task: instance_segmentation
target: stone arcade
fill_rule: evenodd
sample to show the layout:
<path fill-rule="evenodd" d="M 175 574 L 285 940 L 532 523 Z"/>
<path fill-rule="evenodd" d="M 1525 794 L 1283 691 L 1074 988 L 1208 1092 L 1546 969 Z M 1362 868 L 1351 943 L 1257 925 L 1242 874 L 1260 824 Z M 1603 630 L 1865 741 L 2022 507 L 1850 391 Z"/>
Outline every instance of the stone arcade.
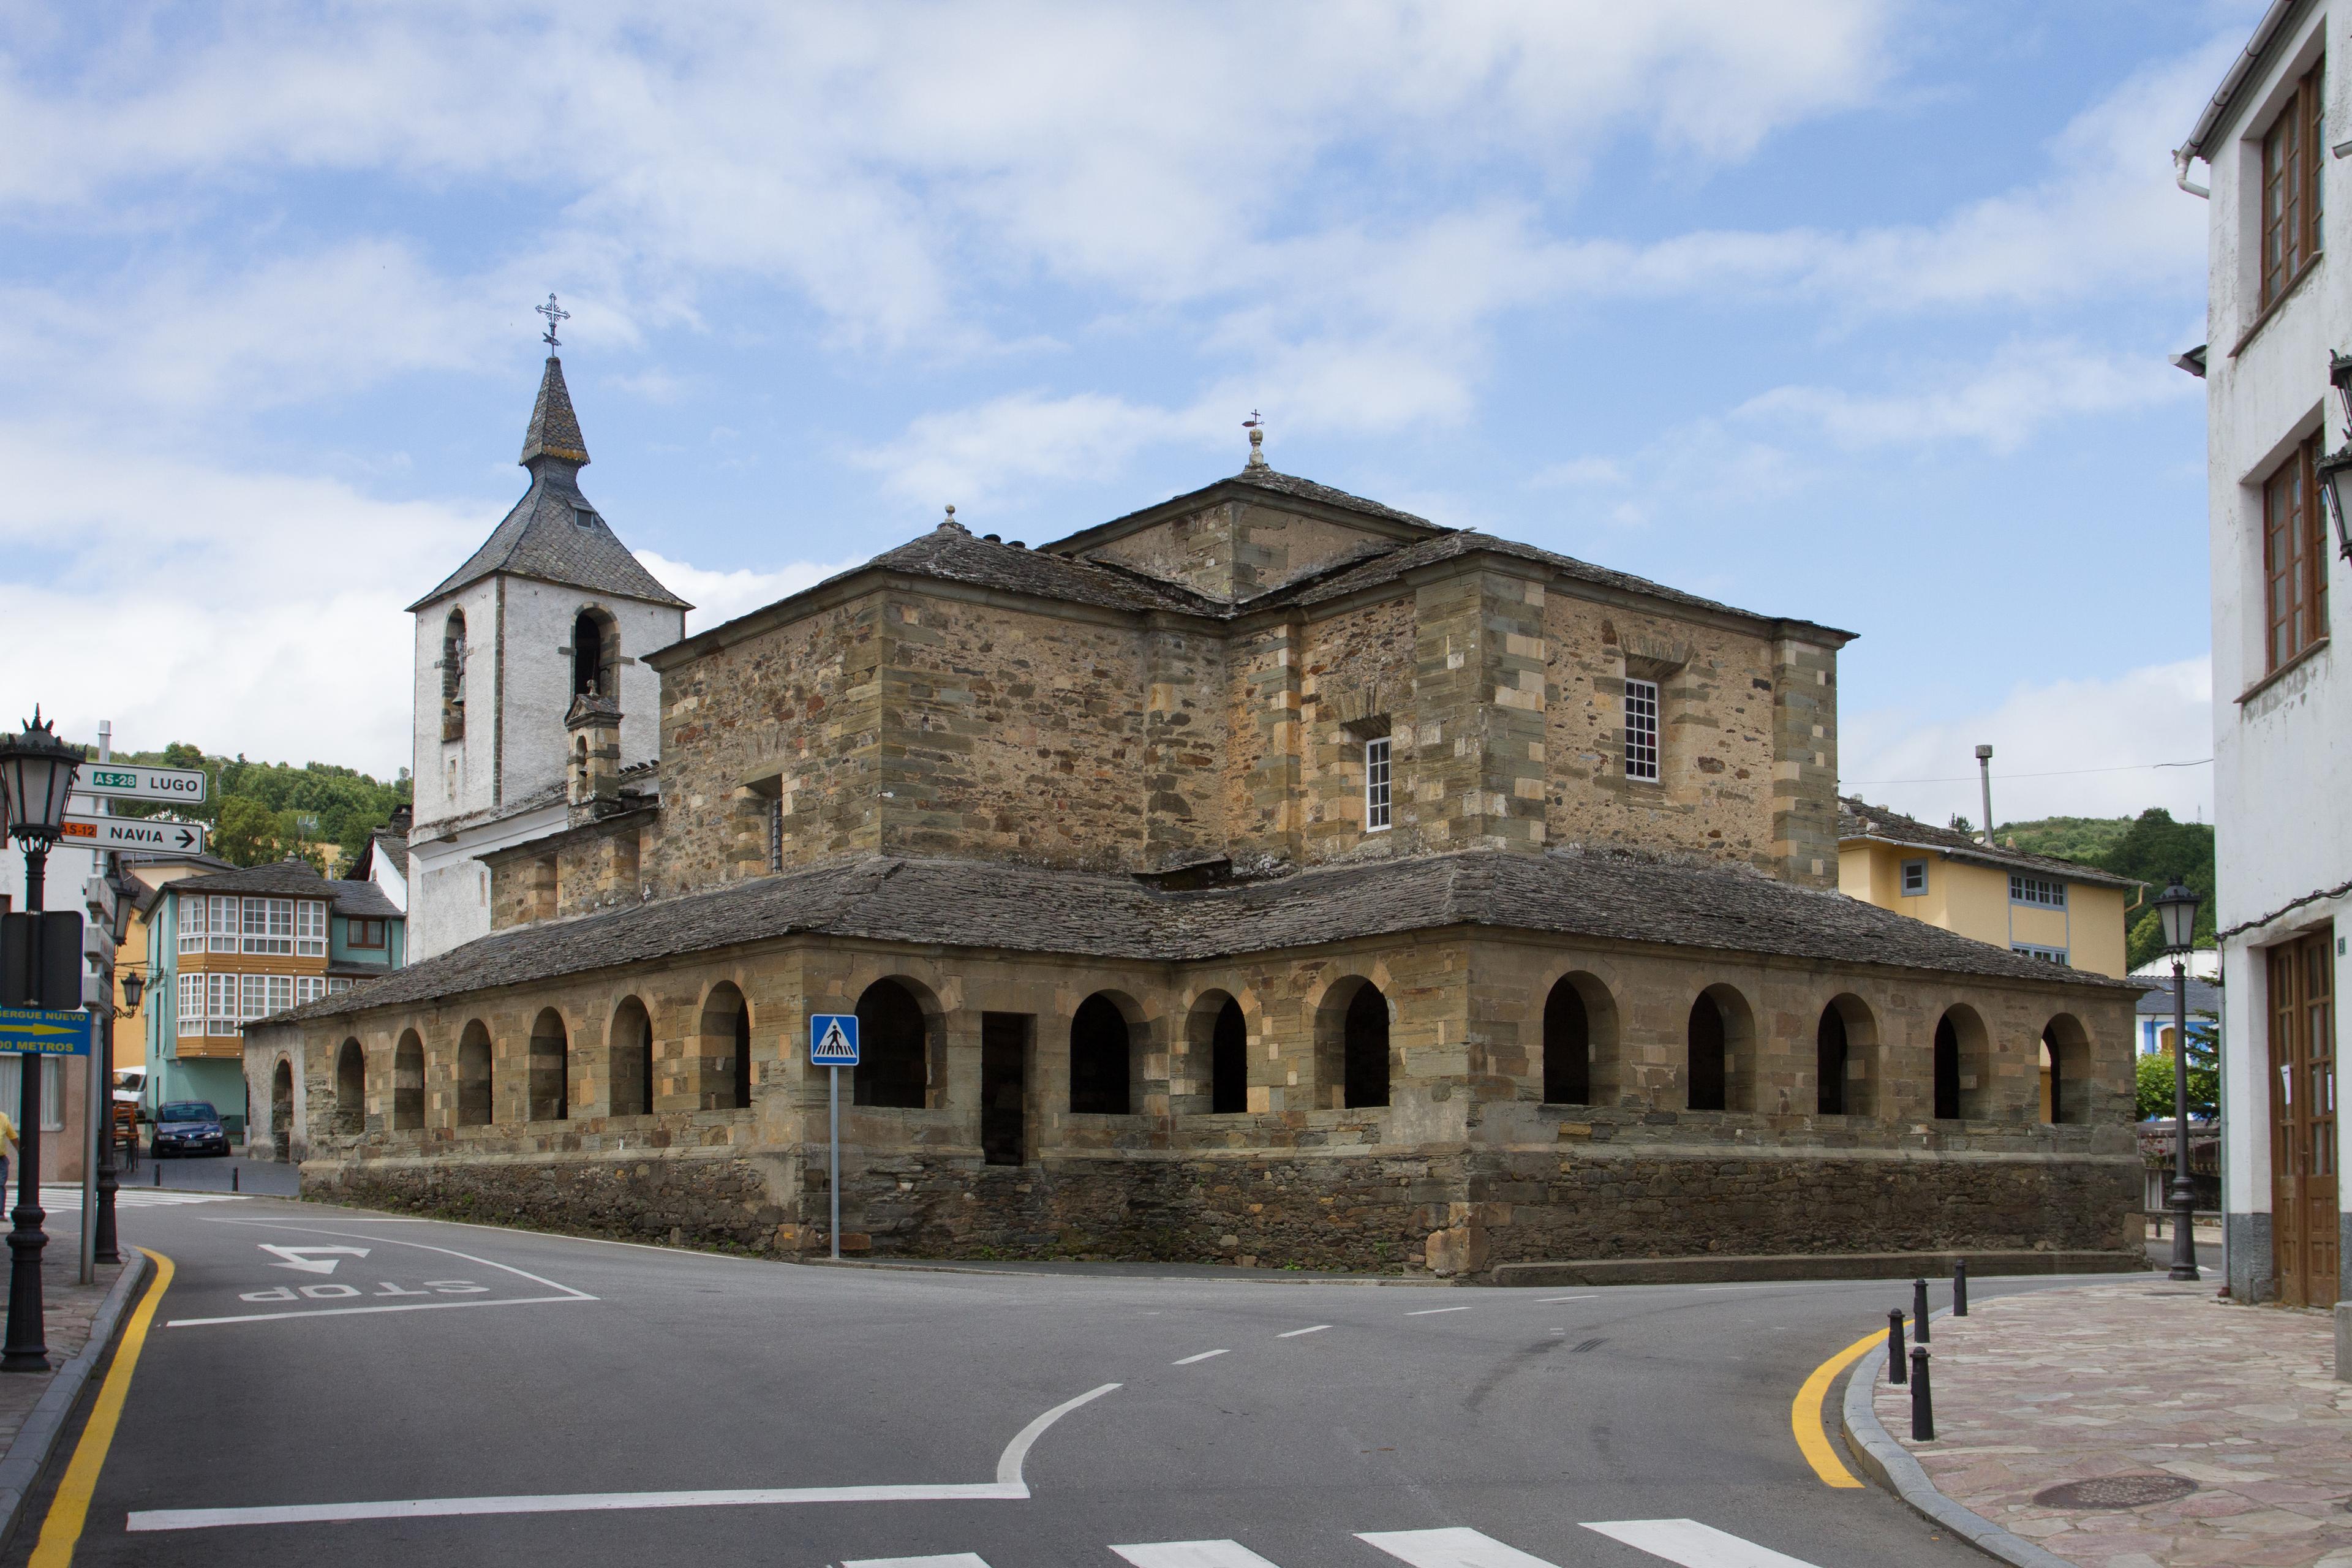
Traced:
<path fill-rule="evenodd" d="M 825 1075 L 805 1064 L 808 1014 L 856 1010 L 866 1043 L 844 1118 L 844 1247 L 888 1255 L 1097 1255 L 1483 1274 L 1509 1262 L 1705 1255 L 2017 1250 L 2136 1258 L 2130 989 L 1876 910 L 1836 892 L 1836 629 L 1742 611 L 1507 540 L 1448 529 L 1266 467 L 1254 439 L 1248 467 L 1202 489 L 1034 549 L 945 523 L 856 570 L 689 638 L 609 607 L 614 588 L 526 538 L 506 549 L 563 623 L 603 606 L 600 684 L 572 646 L 502 644 L 506 687 L 574 690 L 568 711 L 488 717 L 564 781 L 551 826 L 481 849 L 491 931 L 361 990 L 252 1026 L 246 1056 L 258 1136 L 302 1163 L 305 1190 L 447 1211 L 792 1254 L 825 1245 Z M 440 600 L 421 601 L 419 701 L 441 734 Z M 624 761 L 654 701 L 658 757 Z M 2053 1122 L 2040 1115 L 2042 1047 L 2056 1066 Z M 627 605 L 676 603 L 646 577 Z M 441 775 L 420 731 L 419 782 Z"/>

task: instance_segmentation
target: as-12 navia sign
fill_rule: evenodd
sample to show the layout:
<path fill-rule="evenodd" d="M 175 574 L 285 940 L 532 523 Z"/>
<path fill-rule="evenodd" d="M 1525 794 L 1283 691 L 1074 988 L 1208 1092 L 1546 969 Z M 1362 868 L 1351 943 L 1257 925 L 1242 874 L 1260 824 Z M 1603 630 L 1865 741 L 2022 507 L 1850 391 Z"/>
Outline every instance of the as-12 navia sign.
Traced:
<path fill-rule="evenodd" d="M 78 793 L 118 797 L 202 803 L 206 795 L 206 774 L 199 770 L 109 763 L 83 763 L 75 787 Z"/>

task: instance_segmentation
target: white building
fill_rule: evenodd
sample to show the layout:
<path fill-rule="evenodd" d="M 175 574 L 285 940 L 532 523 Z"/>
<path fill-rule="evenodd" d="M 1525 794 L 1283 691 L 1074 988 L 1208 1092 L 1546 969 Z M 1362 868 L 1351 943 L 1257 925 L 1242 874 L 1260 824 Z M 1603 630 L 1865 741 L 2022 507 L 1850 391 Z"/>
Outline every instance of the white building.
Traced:
<path fill-rule="evenodd" d="M 2352 773 L 2352 680 L 2335 669 L 2330 622 L 2352 612 L 2343 533 L 2322 508 L 2314 464 L 2345 442 L 2344 415 L 2329 386 L 2331 353 L 2352 349 L 2352 221 L 2343 194 L 2352 139 L 2352 69 L 2326 69 L 2330 50 L 2352 65 L 2352 0 L 2279 0 L 2265 14 L 2177 157 L 2183 186 L 2196 195 L 2199 162 L 2210 169 L 2209 344 L 2179 362 L 2207 377 L 2217 828 L 2224 1015 L 2224 1168 L 2231 1284 L 2239 1298 L 2326 1307 L 2345 1295 L 2344 1130 L 2336 1114 L 2336 1065 L 2344 1028 L 2336 1006 L 2352 921 L 2352 818 L 2341 794 Z M 2339 1346 L 2351 1325 L 2339 1307 Z"/>
<path fill-rule="evenodd" d="M 414 810 L 404 876 L 411 963 L 489 933 L 489 873 L 477 858 L 566 827 L 567 715 L 576 696 L 591 689 L 619 700 L 622 768 L 636 767 L 646 791 L 655 787 L 649 765 L 658 754 L 659 678 L 641 658 L 680 639 L 688 605 L 654 578 L 620 542 L 579 489 L 578 473 L 589 460 L 557 357 L 550 354 L 520 461 L 532 476 L 526 493 L 472 558 L 410 608 L 415 618 Z"/>

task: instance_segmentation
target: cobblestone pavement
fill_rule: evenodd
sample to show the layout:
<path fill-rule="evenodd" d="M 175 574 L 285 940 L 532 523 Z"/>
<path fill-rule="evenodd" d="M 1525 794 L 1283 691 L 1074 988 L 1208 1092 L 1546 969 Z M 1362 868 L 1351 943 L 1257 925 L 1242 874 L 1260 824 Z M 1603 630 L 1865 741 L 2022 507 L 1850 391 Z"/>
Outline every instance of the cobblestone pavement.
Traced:
<path fill-rule="evenodd" d="M 87 1287 L 77 1284 L 77 1240 L 69 1232 L 61 1238 L 53 1233 L 44 1252 L 45 1340 L 52 1370 L 80 1352 L 87 1342 L 92 1320 L 121 1272 L 121 1266 L 102 1266 L 94 1270 L 94 1283 Z M 0 1375 L 0 1454 L 4 1452 L 52 1381 L 52 1375 L 26 1373 Z M 0 1279 L 5 1279 L 5 1259 L 0 1259 Z"/>
<path fill-rule="evenodd" d="M 1908 1390 L 1886 1385 L 1884 1353 L 1864 1362 L 1878 1381 L 1876 1414 L 1947 1496 L 2001 1527 L 2085 1568 L 2352 1568 L 2352 1384 L 2334 1380 L 2332 1321 L 2327 1314 L 2221 1303 L 2212 1284 L 2143 1281 L 2021 1294 L 1978 1302 L 1969 1319 L 1936 1319 L 1930 1344 L 1937 1441 L 1911 1442 Z M 2103 1507 L 2059 1507 L 2052 1488 L 2109 1478 L 2148 1478 L 2142 1492 L 2179 1489 L 2179 1497 L 2127 1507 L 2108 1492 Z"/>

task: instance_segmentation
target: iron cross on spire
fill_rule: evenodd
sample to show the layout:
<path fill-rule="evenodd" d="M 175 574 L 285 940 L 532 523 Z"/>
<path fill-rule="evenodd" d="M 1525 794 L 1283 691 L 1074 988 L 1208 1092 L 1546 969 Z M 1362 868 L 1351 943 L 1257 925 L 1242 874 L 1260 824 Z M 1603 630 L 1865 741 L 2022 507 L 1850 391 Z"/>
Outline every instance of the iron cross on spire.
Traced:
<path fill-rule="evenodd" d="M 546 303 L 533 309 L 548 320 L 548 327 L 541 339 L 551 349 L 560 346 L 557 330 L 561 322 L 570 318 L 570 313 L 558 307 L 555 294 L 551 292 Z"/>

